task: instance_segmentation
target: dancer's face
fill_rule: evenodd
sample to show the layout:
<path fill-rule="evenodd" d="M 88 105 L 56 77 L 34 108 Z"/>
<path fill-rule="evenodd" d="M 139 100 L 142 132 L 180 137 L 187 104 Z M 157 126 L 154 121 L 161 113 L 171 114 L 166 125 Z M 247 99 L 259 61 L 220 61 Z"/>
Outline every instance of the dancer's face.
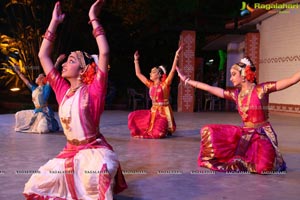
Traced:
<path fill-rule="evenodd" d="M 62 64 L 62 77 L 67 78 L 78 78 L 80 75 L 81 70 L 80 65 L 80 63 L 77 57 L 75 52 L 72 52 L 68 57 L 67 61 L 66 62 Z"/>
<path fill-rule="evenodd" d="M 42 85 L 45 83 L 43 83 L 45 76 L 43 74 L 39 74 L 35 81 L 36 84 L 38 85 Z"/>
<path fill-rule="evenodd" d="M 150 76 L 150 80 L 155 81 L 155 80 L 159 80 L 160 78 L 159 70 L 155 67 L 151 69 Z"/>
<path fill-rule="evenodd" d="M 237 70 L 232 67 L 230 71 L 231 75 L 230 80 L 236 88 L 236 86 L 240 86 L 243 80 L 243 76 L 242 78 L 240 71 Z"/>

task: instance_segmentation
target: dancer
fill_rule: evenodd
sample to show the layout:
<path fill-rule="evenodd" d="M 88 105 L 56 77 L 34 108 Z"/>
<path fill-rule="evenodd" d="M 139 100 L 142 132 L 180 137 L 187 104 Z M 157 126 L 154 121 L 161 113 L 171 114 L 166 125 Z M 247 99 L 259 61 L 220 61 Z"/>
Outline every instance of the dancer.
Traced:
<path fill-rule="evenodd" d="M 123 191 L 127 186 L 120 168 L 120 164 L 116 154 L 100 132 L 99 127 L 100 117 L 104 109 L 107 78 L 107 69 L 109 58 L 109 48 L 104 31 L 99 21 L 98 16 L 103 5 L 103 0 L 97 0 L 90 8 L 89 15 L 90 23 L 93 29 L 93 34 L 97 42 L 99 53 L 99 62 L 95 61 L 87 52 L 77 51 L 71 52 L 66 62 L 62 64 L 62 72 L 61 76 L 51 60 L 51 55 L 55 39 L 55 33 L 59 24 L 63 22 L 64 16 L 61 10 L 61 6 L 60 1 L 56 3 L 53 11 L 52 18 L 42 42 L 39 54 L 40 61 L 49 81 L 49 82 L 55 93 L 59 106 L 59 116 L 67 141 L 66 147 L 53 159 L 49 160 L 46 164 L 39 168 L 39 173 L 33 174 L 29 180 L 25 185 L 24 194 L 27 199 L 98 199 L 113 200 L 113 194 Z M 95 63 L 99 63 L 98 67 Z"/>
<path fill-rule="evenodd" d="M 163 138 L 167 136 L 172 134 L 176 129 L 176 124 L 174 118 L 172 109 L 170 103 L 169 105 L 170 88 L 176 69 L 177 61 L 178 63 L 179 54 L 182 48 L 180 47 L 176 52 L 172 67 L 167 77 L 166 70 L 163 66 L 153 67 L 150 74 L 150 80 L 145 77 L 141 72 L 139 62 L 140 55 L 137 50 L 134 55 L 135 72 L 140 81 L 146 85 L 149 89 L 149 95 L 152 101 L 152 106 L 150 110 L 139 110 L 131 112 L 128 116 L 128 127 L 132 136 L 137 138 L 156 139 Z"/>
<path fill-rule="evenodd" d="M 277 81 L 256 84 L 255 67 L 249 58 L 244 58 L 238 63 L 234 64 L 231 68 L 231 80 L 234 86 L 239 88 L 224 90 L 221 88 L 208 85 L 204 83 L 189 79 L 177 68 L 178 75 L 183 82 L 196 88 L 204 90 L 219 97 L 234 101 L 236 105 L 243 122 L 243 126 L 225 125 L 215 124 L 205 125 L 201 130 L 201 144 L 198 162 L 199 166 L 219 171 L 240 172 L 239 171 L 262 174 L 286 171 L 286 165 L 279 150 L 278 145 L 277 137 L 268 119 L 268 99 L 270 93 L 285 89 L 295 84 L 300 81 L 300 72 L 299 72 L 288 78 Z"/>
<path fill-rule="evenodd" d="M 55 118 L 53 110 L 48 106 L 47 102 L 51 92 L 51 88 L 44 74 L 39 74 L 35 81 L 36 84 L 30 82 L 20 71 L 17 65 L 13 65 L 13 69 L 20 78 L 31 91 L 32 93 L 32 101 L 35 107 L 35 110 L 26 110 L 18 111 L 15 115 L 16 123 L 15 127 L 15 131 L 22 132 L 40 133 L 53 132 L 58 131 L 59 127 L 58 123 Z"/>

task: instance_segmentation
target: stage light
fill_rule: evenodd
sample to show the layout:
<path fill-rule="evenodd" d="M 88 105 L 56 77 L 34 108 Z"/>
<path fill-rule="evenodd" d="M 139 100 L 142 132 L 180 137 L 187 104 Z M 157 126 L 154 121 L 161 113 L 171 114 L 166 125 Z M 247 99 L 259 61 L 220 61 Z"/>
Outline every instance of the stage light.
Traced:
<path fill-rule="evenodd" d="M 20 88 L 18 87 L 13 87 L 9 89 L 11 90 L 9 91 L 15 92 L 20 91 Z"/>

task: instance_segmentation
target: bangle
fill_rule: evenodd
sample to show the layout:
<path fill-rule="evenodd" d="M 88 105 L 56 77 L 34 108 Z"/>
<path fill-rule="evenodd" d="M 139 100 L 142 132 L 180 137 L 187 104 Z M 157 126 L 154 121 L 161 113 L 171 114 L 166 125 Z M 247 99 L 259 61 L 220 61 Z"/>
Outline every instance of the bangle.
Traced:
<path fill-rule="evenodd" d="M 133 60 L 138 62 L 140 60 L 137 59 L 135 59 Z"/>
<path fill-rule="evenodd" d="M 92 32 L 94 37 L 96 38 L 101 35 L 105 35 L 105 32 L 102 26 L 100 24 L 98 27 L 93 30 L 93 32 Z"/>
<path fill-rule="evenodd" d="M 47 30 L 44 35 L 43 38 L 46 39 L 51 42 L 54 42 L 56 38 L 56 34 L 52 32 L 47 29 Z"/>
<path fill-rule="evenodd" d="M 88 24 L 90 24 L 94 21 L 99 21 L 99 19 L 97 18 L 93 18 L 95 19 L 90 19 L 92 20 L 88 21 Z"/>
<path fill-rule="evenodd" d="M 190 78 L 186 78 L 184 82 L 185 86 L 187 85 L 188 81 L 190 81 Z"/>

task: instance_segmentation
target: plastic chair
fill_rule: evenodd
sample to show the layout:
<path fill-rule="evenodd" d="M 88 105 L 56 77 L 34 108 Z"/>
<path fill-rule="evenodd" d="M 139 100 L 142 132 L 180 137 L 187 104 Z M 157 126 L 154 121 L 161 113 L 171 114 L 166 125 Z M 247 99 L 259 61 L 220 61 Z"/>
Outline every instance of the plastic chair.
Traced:
<path fill-rule="evenodd" d="M 150 109 L 152 105 L 152 101 L 150 97 L 149 90 L 149 88 L 147 87 L 145 87 L 145 97 L 146 109 Z"/>
<path fill-rule="evenodd" d="M 221 99 L 209 93 L 206 93 L 205 95 L 205 99 L 204 110 L 205 112 L 209 103 L 209 109 L 210 111 L 214 111 L 215 110 L 215 106 L 218 105 L 220 111 L 221 109 Z"/>
<path fill-rule="evenodd" d="M 142 106 L 143 109 L 145 106 L 145 99 L 144 94 L 138 93 L 135 89 L 131 88 L 127 88 L 128 100 L 128 108 L 131 109 L 136 110 L 139 104 L 140 105 Z"/>

